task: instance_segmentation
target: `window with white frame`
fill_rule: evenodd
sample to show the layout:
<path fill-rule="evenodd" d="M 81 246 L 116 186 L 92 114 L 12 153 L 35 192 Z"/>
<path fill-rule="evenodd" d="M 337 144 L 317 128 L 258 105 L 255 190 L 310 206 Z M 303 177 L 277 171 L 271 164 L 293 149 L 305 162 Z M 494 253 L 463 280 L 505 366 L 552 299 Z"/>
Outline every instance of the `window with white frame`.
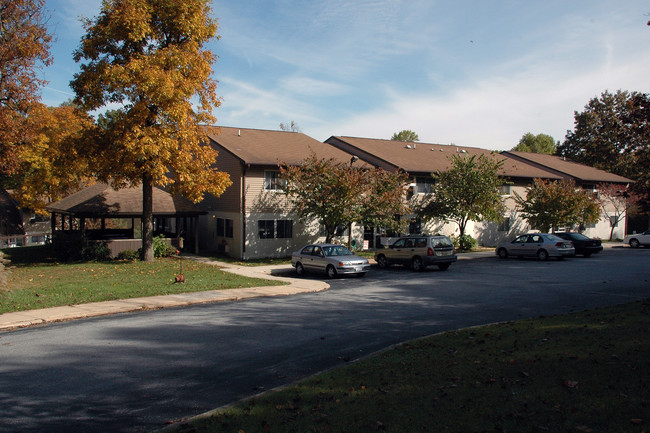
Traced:
<path fill-rule="evenodd" d="M 283 191 L 284 187 L 286 184 L 285 180 L 281 179 L 280 175 L 280 171 L 276 170 L 266 170 L 264 174 L 264 189 L 268 191 Z"/>
<path fill-rule="evenodd" d="M 504 195 L 510 195 L 511 193 L 511 185 L 509 184 L 503 184 L 501 187 L 501 194 Z"/>
<path fill-rule="evenodd" d="M 293 238 L 293 220 L 258 220 L 258 231 L 260 239 L 287 238 Z"/>
<path fill-rule="evenodd" d="M 416 193 L 423 193 L 421 194 L 429 193 L 432 191 L 435 181 L 432 176 L 422 176 L 415 178 L 416 188 Z"/>
<path fill-rule="evenodd" d="M 274 238 L 275 228 L 275 220 L 258 220 L 258 231 L 260 239 L 270 239 Z"/>
<path fill-rule="evenodd" d="M 293 220 L 276 220 L 277 227 L 276 228 L 277 238 L 292 238 L 293 224 Z"/>
<path fill-rule="evenodd" d="M 229 238 L 233 237 L 233 219 L 216 218 L 216 228 L 217 236 L 221 236 Z"/>

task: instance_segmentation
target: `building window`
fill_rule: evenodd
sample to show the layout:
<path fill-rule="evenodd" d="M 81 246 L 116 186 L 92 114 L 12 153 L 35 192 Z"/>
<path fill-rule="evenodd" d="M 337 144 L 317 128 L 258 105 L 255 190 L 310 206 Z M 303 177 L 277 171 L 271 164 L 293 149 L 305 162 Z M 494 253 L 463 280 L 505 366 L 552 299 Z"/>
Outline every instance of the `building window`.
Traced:
<path fill-rule="evenodd" d="M 610 221 L 610 226 L 613 227 L 618 227 L 619 218 L 618 220 L 617 216 L 611 216 L 609 217 Z"/>
<path fill-rule="evenodd" d="M 258 220 L 258 225 L 259 239 L 269 239 L 274 238 L 275 220 Z"/>
<path fill-rule="evenodd" d="M 348 226 L 343 226 L 341 225 L 336 227 L 334 235 L 337 236 L 347 236 L 349 232 L 348 231 Z"/>
<path fill-rule="evenodd" d="M 510 227 L 511 221 L 510 217 L 506 217 L 508 218 L 504 218 L 499 224 L 498 227 L 498 231 L 502 232 L 506 232 L 510 231 Z"/>
<path fill-rule="evenodd" d="M 286 181 L 280 177 L 280 172 L 276 170 L 267 170 L 264 174 L 264 189 L 271 191 L 282 191 L 285 185 L 286 185 Z"/>
<path fill-rule="evenodd" d="M 216 222 L 217 226 L 217 236 L 221 236 L 229 238 L 233 238 L 233 220 L 229 219 L 217 218 Z"/>
<path fill-rule="evenodd" d="M 416 234 L 421 234 L 422 232 L 422 226 L 420 218 L 409 222 L 409 234 L 413 235 Z"/>
<path fill-rule="evenodd" d="M 511 193 L 511 185 L 509 184 L 503 184 L 501 187 L 501 194 L 506 195 L 510 195 Z"/>
<path fill-rule="evenodd" d="M 426 194 L 424 193 L 429 193 L 432 191 L 435 181 L 432 176 L 427 176 L 429 177 L 416 177 L 416 192 L 419 193 Z"/>
<path fill-rule="evenodd" d="M 293 220 L 277 220 L 277 238 L 292 238 Z"/>

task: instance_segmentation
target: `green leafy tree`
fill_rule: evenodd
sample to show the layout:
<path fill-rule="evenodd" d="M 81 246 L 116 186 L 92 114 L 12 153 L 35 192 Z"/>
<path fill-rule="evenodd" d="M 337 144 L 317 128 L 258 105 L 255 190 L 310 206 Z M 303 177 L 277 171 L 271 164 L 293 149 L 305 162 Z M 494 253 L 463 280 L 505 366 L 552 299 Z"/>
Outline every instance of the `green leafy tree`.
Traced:
<path fill-rule="evenodd" d="M 49 49 L 51 37 L 47 32 L 43 10 L 44 0 L 0 0 L 0 172 L 9 175 L 15 174 L 21 166 L 18 149 L 22 144 L 31 140 L 32 124 L 28 120 L 28 113 L 40 100 L 39 89 L 45 82 L 37 77 L 36 68 L 41 65 L 46 66 L 51 63 Z"/>
<path fill-rule="evenodd" d="M 624 91 L 619 90 L 614 94 L 605 91 L 600 97 L 591 99 L 582 112 L 575 112 L 575 129 L 567 133 L 566 139 L 558 148 L 558 155 L 566 157 L 578 162 L 617 174 L 635 180 L 633 190 L 645 197 L 643 207 L 647 212 L 650 208 L 650 94 Z"/>
<path fill-rule="evenodd" d="M 391 138 L 392 141 L 415 142 L 419 141 L 419 137 L 418 134 L 413 131 L 409 130 L 403 130 L 401 131 L 393 134 Z"/>
<path fill-rule="evenodd" d="M 531 133 L 525 133 L 522 137 L 517 145 L 511 150 L 516 151 L 547 154 L 553 155 L 556 151 L 556 145 L 552 136 L 544 134 L 535 135 Z"/>
<path fill-rule="evenodd" d="M 211 77 L 214 55 L 202 46 L 216 35 L 217 22 L 210 17 L 209 0 L 104 0 L 99 17 L 84 22 L 86 33 L 73 57 L 78 62 L 83 62 L 71 85 L 76 95 L 76 100 L 85 110 L 94 111 L 113 103 L 119 105 L 103 119 L 100 127 L 96 127 L 86 149 L 86 153 L 101 180 L 111 180 L 115 187 L 143 184 L 143 261 L 153 261 L 153 227 L 152 198 L 154 185 L 165 186 L 172 193 L 179 193 L 193 201 L 200 201 L 205 193 L 220 195 L 231 183 L 228 175 L 215 169 L 216 151 L 209 146 L 199 124 L 213 122 L 212 109 L 220 104 L 216 94 L 216 83 Z"/>
<path fill-rule="evenodd" d="M 423 218 L 430 218 L 443 219 L 454 222 L 458 225 L 461 238 L 465 233 L 468 221 L 498 221 L 502 219 L 505 212 L 505 206 L 501 194 L 501 187 L 505 181 L 497 174 L 504 161 L 483 155 L 463 156 L 455 155 L 450 158 L 451 166 L 447 171 L 439 171 L 433 174 L 436 182 L 431 191 L 425 198 L 424 202 L 419 212 Z"/>
<path fill-rule="evenodd" d="M 326 242 L 331 242 L 338 226 L 347 226 L 354 222 L 383 226 L 389 228 L 396 228 L 399 224 L 394 215 L 406 213 L 406 188 L 407 176 L 401 172 L 392 173 L 379 168 L 355 167 L 350 163 L 338 162 L 333 159 L 319 159 L 314 153 L 298 165 L 282 164 L 281 169 L 281 177 L 286 183 L 283 187 L 294 210 L 302 220 L 316 219 L 325 227 Z"/>
<path fill-rule="evenodd" d="M 600 218 L 601 205 L 596 196 L 591 192 L 581 189 L 577 189 L 573 181 L 564 179 L 559 181 L 548 181 L 536 178 L 533 185 L 527 189 L 526 199 L 515 193 L 515 200 L 518 210 L 534 229 L 546 232 L 562 227 L 573 227 L 579 225 L 585 226 L 591 224 L 595 224 Z"/>

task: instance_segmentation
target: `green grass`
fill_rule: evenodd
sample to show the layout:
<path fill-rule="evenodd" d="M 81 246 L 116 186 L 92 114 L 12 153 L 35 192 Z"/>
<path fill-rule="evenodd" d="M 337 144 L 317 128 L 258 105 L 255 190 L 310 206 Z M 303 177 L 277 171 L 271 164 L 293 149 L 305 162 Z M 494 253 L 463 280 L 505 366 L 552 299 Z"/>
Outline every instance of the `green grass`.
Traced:
<path fill-rule="evenodd" d="M 650 305 L 648 301 L 567 315 L 534 319 L 454 331 L 406 343 L 363 360 L 316 376 L 282 390 L 265 394 L 228 408 L 220 409 L 191 423 L 175 425 L 174 431 L 188 433 L 247 432 L 517 432 L 647 432 L 650 428 Z"/>
<path fill-rule="evenodd" d="M 272 285 L 281 285 L 287 283 L 241 276 L 222 271 L 217 267 L 186 259 L 182 261 L 183 273 L 187 282 L 180 284 L 175 283 L 175 278 L 180 270 L 180 263 L 178 258 L 157 259 L 152 263 L 139 262 L 120 262 L 57 263 L 47 257 L 42 249 L 28 250 L 35 247 L 16 248 L 6 254 L 11 261 L 6 267 L 6 287 L 0 291 L 0 313 L 12 312 L 66 305 L 149 296 Z"/>

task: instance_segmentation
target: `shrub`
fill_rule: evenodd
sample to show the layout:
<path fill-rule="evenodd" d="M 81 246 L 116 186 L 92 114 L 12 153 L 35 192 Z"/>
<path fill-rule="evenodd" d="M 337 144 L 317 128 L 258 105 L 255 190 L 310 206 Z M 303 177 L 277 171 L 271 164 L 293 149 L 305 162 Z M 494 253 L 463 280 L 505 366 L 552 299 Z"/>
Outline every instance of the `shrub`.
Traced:
<path fill-rule="evenodd" d="M 455 247 L 460 250 L 467 251 L 474 249 L 478 246 L 478 241 L 469 235 L 463 235 L 458 237 L 454 236 L 451 237 Z"/>
<path fill-rule="evenodd" d="M 130 261 L 134 261 L 138 260 L 140 256 L 137 250 L 125 250 L 118 253 L 117 259 L 120 260 Z"/>
<path fill-rule="evenodd" d="M 81 259 L 88 261 L 107 261 L 111 259 L 111 253 L 108 247 L 105 242 L 85 242 L 81 252 Z"/>
<path fill-rule="evenodd" d="M 153 244 L 154 253 L 154 257 L 168 257 L 175 254 L 177 250 L 173 246 L 168 244 L 166 239 L 163 234 L 157 237 L 154 237 Z"/>

